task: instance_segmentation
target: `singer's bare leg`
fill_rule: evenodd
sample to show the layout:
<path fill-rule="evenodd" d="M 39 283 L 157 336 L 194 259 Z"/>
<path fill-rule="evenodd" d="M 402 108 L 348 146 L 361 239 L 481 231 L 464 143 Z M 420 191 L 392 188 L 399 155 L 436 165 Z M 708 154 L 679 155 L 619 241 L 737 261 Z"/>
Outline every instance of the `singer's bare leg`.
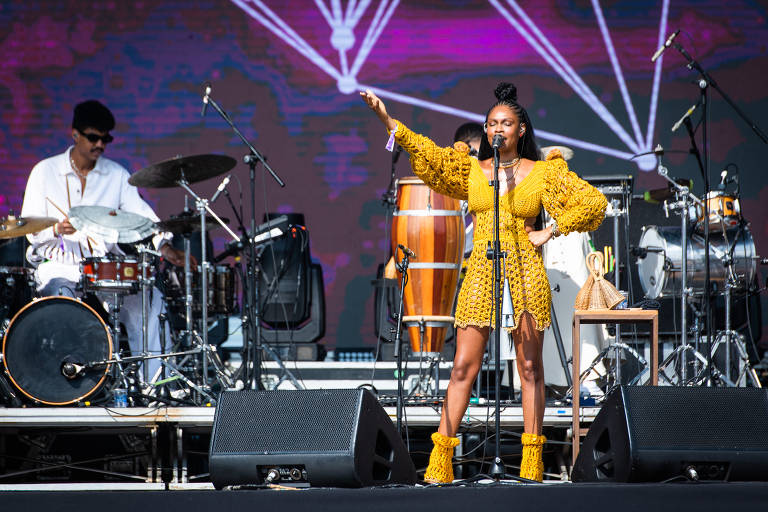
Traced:
<path fill-rule="evenodd" d="M 472 387 L 481 367 L 489 332 L 489 328 L 469 327 L 458 329 L 454 363 L 442 410 L 438 432 L 449 437 L 455 437 L 468 405 Z"/>
<path fill-rule="evenodd" d="M 542 348 L 543 344 L 543 332 L 537 330 L 535 320 L 526 310 L 521 316 L 518 327 L 513 333 L 513 339 L 515 348 L 517 367 L 521 382 L 522 404 L 524 424 L 524 432 L 532 434 L 541 435 L 545 408 L 545 384 L 543 370 Z"/>

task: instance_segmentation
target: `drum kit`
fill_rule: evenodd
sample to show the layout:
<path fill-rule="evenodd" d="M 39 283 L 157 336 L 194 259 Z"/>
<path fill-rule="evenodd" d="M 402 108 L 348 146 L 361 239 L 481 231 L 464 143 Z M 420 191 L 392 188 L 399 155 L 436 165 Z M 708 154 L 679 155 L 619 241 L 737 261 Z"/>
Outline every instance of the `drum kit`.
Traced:
<path fill-rule="evenodd" d="M 237 312 L 237 291 L 234 269 L 228 265 L 209 263 L 205 248 L 205 232 L 222 226 L 238 244 L 240 239 L 210 207 L 208 201 L 196 195 L 188 185 L 225 173 L 235 166 L 235 160 L 227 156 L 199 155 L 175 158 L 146 167 L 131 176 L 129 184 L 144 187 L 181 187 L 196 200 L 199 216 L 190 211 L 157 223 L 134 213 L 98 206 L 72 207 L 67 216 L 74 228 L 92 237 L 119 244 L 128 254 L 84 258 L 80 263 L 82 300 L 63 296 L 35 298 L 34 270 L 20 267 L 0 267 L 0 313 L 2 322 L 2 357 L 5 373 L 0 379 L 0 395 L 15 405 L 27 404 L 66 405 L 85 402 L 108 403 L 118 390 L 126 390 L 131 404 L 163 403 L 174 404 L 199 404 L 215 402 L 213 390 L 233 387 L 236 377 L 222 362 L 214 346 L 207 342 L 209 323 Z M 141 294 L 143 353 L 126 356 L 119 351 L 120 311 L 125 296 Z M 159 253 L 149 246 L 149 240 L 160 231 L 184 236 L 185 267 L 159 271 Z M 147 348 L 149 303 L 156 282 L 164 291 L 165 313 L 160 315 L 161 353 L 149 355 Z M 0 224 L 0 239 L 15 238 L 40 231 L 58 222 L 55 218 L 18 218 L 10 216 Z M 189 238 L 199 233 L 202 241 L 202 261 L 193 269 Z M 147 361 L 158 358 L 161 362 L 156 375 L 149 376 Z M 166 353 L 164 344 L 167 324 L 174 349 Z M 109 304 L 109 317 L 101 307 L 101 303 Z"/>
<path fill-rule="evenodd" d="M 718 190 L 709 193 L 702 199 L 692 194 L 688 187 L 668 177 L 666 168 L 659 163 L 658 173 L 671 184 L 661 199 L 665 215 L 675 211 L 680 218 L 680 226 L 644 226 L 638 245 L 633 251 L 637 259 L 637 268 L 641 285 L 648 299 L 668 297 L 681 300 L 680 343 L 659 367 L 661 377 L 669 382 L 684 385 L 701 384 L 706 377 L 705 373 L 716 353 L 725 355 L 719 363 L 722 369 L 711 367 L 711 373 L 725 386 L 746 385 L 747 377 L 753 386 L 760 387 L 760 383 L 747 355 L 744 337 L 732 328 L 732 294 L 748 294 L 755 283 L 759 258 L 756 254 L 754 241 L 748 223 L 741 213 L 738 188 L 732 192 L 726 192 L 727 179 L 724 171 Z M 709 336 L 712 340 L 710 357 L 706 357 L 707 345 L 702 337 L 703 319 L 706 315 L 705 296 L 707 292 L 707 280 L 705 230 L 709 231 L 709 297 L 723 297 L 725 305 L 725 329 Z M 694 326 L 688 329 L 688 307 L 693 311 Z M 691 333 L 694 339 L 692 345 L 688 340 Z"/>

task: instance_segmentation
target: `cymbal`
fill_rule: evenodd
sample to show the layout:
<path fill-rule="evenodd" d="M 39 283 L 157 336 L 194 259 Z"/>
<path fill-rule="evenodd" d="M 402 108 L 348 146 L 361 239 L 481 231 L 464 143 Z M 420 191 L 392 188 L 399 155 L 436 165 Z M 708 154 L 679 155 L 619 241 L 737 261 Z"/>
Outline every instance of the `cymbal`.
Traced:
<path fill-rule="evenodd" d="M 194 232 L 199 232 L 201 227 L 199 214 L 191 213 L 180 213 L 182 214 L 171 216 L 169 219 L 158 222 L 157 226 L 160 231 L 169 232 L 176 234 L 188 234 Z M 211 216 L 206 216 L 206 232 L 222 226 Z M 220 218 L 225 224 L 229 224 L 229 219 Z"/>
<path fill-rule="evenodd" d="M 107 243 L 134 243 L 145 239 L 157 232 L 157 227 L 153 221 L 143 216 L 134 213 L 102 206 L 76 206 L 69 209 L 69 220 L 74 228 L 87 234 L 103 238 Z"/>
<path fill-rule="evenodd" d="M 9 216 L 0 219 L 0 239 L 6 239 L 18 237 L 38 232 L 57 223 L 57 218 L 47 217 L 21 217 Z"/>
<path fill-rule="evenodd" d="M 209 154 L 204 154 L 184 157 L 180 156 L 151 165 L 133 174 L 129 179 L 129 183 L 135 186 L 150 188 L 166 188 L 178 186 L 183 174 L 188 183 L 195 183 L 225 173 L 235 166 L 236 160 L 228 156 Z"/>
<path fill-rule="evenodd" d="M 690 153 L 690 150 L 668 150 L 658 147 L 654 149 L 646 152 L 636 154 L 631 157 L 631 160 L 642 156 L 651 155 L 656 155 L 661 156 L 668 153 Z"/>
<path fill-rule="evenodd" d="M 557 149 L 560 150 L 564 160 L 569 160 L 573 157 L 574 153 L 572 149 L 564 146 L 549 146 L 540 148 L 539 152 L 541 160 L 546 160 L 547 155 L 553 150 Z"/>

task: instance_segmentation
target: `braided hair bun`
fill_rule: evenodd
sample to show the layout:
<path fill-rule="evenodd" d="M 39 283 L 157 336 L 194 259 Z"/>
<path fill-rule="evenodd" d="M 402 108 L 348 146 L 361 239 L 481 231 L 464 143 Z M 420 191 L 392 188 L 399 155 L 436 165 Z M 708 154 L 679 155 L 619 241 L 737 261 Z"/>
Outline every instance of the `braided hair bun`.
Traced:
<path fill-rule="evenodd" d="M 517 102 L 517 89 L 515 85 L 510 83 L 504 82 L 500 82 L 497 86 L 494 91 L 495 96 L 499 102 Z"/>

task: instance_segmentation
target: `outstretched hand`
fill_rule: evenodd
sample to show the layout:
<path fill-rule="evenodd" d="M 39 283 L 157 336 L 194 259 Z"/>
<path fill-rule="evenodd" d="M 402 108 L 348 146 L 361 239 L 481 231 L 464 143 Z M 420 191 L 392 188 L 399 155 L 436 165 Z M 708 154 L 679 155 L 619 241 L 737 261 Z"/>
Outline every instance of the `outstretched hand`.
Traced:
<path fill-rule="evenodd" d="M 385 125 L 389 130 L 393 130 L 396 126 L 395 122 L 388 114 L 385 106 L 381 99 L 368 89 L 360 92 L 360 95 L 369 107 Z"/>

